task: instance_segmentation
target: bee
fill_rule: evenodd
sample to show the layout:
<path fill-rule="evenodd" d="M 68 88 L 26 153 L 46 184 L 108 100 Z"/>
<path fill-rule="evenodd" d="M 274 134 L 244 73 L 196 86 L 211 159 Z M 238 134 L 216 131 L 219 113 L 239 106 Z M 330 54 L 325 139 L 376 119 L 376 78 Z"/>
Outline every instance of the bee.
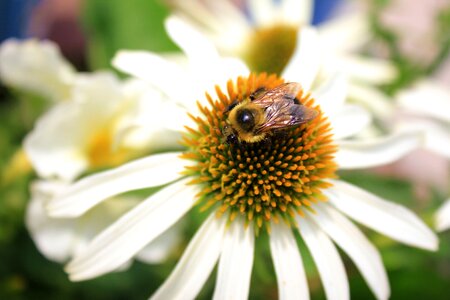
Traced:
<path fill-rule="evenodd" d="M 305 123 L 314 119 L 319 114 L 316 110 L 302 105 L 296 96 L 301 89 L 300 83 L 291 82 L 282 84 L 277 87 L 266 91 L 262 88 L 258 89 L 246 99 L 239 103 L 236 101 L 227 108 L 224 113 L 228 114 L 227 123 L 221 131 L 229 144 L 244 143 L 254 143 L 262 141 L 276 132 L 282 130 L 287 129 Z"/>

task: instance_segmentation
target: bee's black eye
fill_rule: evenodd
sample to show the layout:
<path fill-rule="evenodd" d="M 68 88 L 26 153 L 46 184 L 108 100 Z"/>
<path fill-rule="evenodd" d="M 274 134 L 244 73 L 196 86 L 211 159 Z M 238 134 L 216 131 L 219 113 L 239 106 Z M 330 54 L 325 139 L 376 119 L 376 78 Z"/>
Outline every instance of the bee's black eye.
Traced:
<path fill-rule="evenodd" d="M 237 121 L 240 125 L 245 131 L 250 131 L 254 128 L 255 124 L 255 119 L 253 113 L 248 109 L 241 109 L 243 110 L 239 110 L 236 115 Z"/>

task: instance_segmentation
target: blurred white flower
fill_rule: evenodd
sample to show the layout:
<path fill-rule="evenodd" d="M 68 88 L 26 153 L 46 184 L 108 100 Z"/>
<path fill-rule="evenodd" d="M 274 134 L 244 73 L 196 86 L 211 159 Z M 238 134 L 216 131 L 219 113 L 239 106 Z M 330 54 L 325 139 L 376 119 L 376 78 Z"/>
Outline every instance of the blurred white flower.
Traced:
<path fill-rule="evenodd" d="M 65 180 L 72 180 L 85 171 L 93 168 L 117 165 L 144 151 L 149 151 L 169 145 L 174 146 L 180 135 L 166 128 L 159 110 L 164 109 L 165 105 L 160 99 L 160 95 L 136 82 L 122 82 L 110 72 L 86 74 L 78 76 L 71 89 L 70 100 L 57 104 L 38 119 L 34 129 L 26 137 L 24 143 L 25 150 L 38 175 L 44 178 L 56 177 Z M 143 115 L 150 119 L 157 118 L 159 125 L 148 121 L 147 125 L 156 125 L 151 128 L 136 123 Z"/>
<path fill-rule="evenodd" d="M 424 141 L 422 149 L 429 151 L 441 158 L 436 164 L 432 164 L 428 161 L 423 162 L 420 168 L 413 169 L 409 168 L 408 175 L 417 185 L 423 182 L 439 187 L 442 192 L 446 193 L 450 193 L 450 114 L 450 89 L 431 80 L 422 80 L 410 88 L 399 92 L 396 98 L 398 117 L 395 122 L 398 131 L 423 132 L 424 136 Z M 450 213 L 447 203 L 438 212 L 436 219 L 436 228 L 441 231 L 450 228 Z M 412 160 L 418 160 L 418 157 L 413 157 Z"/>
<path fill-rule="evenodd" d="M 309 26 L 311 22 L 314 0 L 246 0 L 239 2 L 243 5 L 239 7 L 230 0 L 186 0 L 166 0 L 173 9 L 173 14 L 188 22 L 207 36 L 219 49 L 224 54 L 242 58 L 253 72 L 265 72 L 281 74 L 283 70 L 287 72 L 295 64 L 309 67 L 308 62 L 299 52 L 302 42 L 302 29 Z M 345 13 L 323 23 L 317 27 L 321 48 L 327 50 L 317 54 L 322 56 L 320 71 L 326 74 L 332 73 L 338 70 L 345 73 L 350 81 L 350 85 L 360 89 L 372 89 L 371 85 L 389 82 L 397 75 L 394 65 L 385 60 L 361 55 L 357 53 L 369 41 L 372 35 L 370 30 L 369 17 L 364 11 L 357 11 L 353 10 Z M 353 94 L 353 89 L 349 88 L 349 97 L 359 97 L 358 93 Z"/>
<path fill-rule="evenodd" d="M 164 185 L 162 189 L 132 209 L 94 238 L 84 250 L 76 254 L 66 269 L 72 280 L 86 280 L 117 269 L 176 222 L 194 206 L 201 205 L 208 217 L 191 241 L 173 272 L 152 299 L 194 299 L 218 262 L 218 269 L 214 298 L 247 299 L 253 262 L 255 230 L 269 230 L 270 244 L 281 298 L 308 298 L 309 294 L 301 257 L 292 230 L 298 230 L 311 253 L 319 271 L 328 298 L 349 299 L 349 286 L 343 263 L 333 241 L 352 259 L 378 299 L 388 299 L 390 290 L 386 273 L 378 251 L 346 215 L 360 223 L 408 245 L 430 250 L 437 249 L 437 237 L 412 212 L 335 178 L 336 167 L 345 169 L 386 163 L 417 147 L 421 140 L 419 135 L 409 133 L 370 141 L 345 141 L 367 125 L 367 116 L 361 108 L 345 105 L 346 91 L 345 77 L 338 75 L 329 78 L 314 94 L 315 105 L 306 90 L 296 95 L 302 103 L 321 112 L 315 120 L 279 135 L 269 136 L 270 142 L 237 145 L 226 143 L 221 130 L 228 116 L 223 112 L 233 101 L 245 99 L 260 87 L 271 88 L 278 86 L 285 80 L 298 81 L 305 87 L 317 76 L 317 43 L 313 32 L 306 30 L 302 48 L 308 67 L 291 68 L 284 79 L 275 75 L 252 74 L 229 81 L 224 88 L 217 86 L 215 92 L 199 99 L 198 111 L 188 111 L 193 117 L 187 129 L 182 129 L 186 151 L 152 155 L 129 163 L 112 170 L 86 177 L 70 186 L 49 203 L 47 208 L 52 217 L 78 217 L 108 198 L 131 190 Z M 122 52 L 115 59 L 115 65 L 146 80 L 163 91 L 168 99 L 185 107 L 193 107 L 191 95 L 199 95 L 197 88 L 210 89 L 208 75 L 215 78 L 217 69 L 224 73 L 223 64 L 217 64 L 214 48 L 197 33 L 174 17 L 167 21 L 168 31 L 188 57 L 188 70 L 208 73 L 196 76 L 175 64 L 154 54 Z M 158 67 L 150 68 L 146 63 L 157 61 Z M 205 45 L 201 50 L 196 45 Z"/>
<path fill-rule="evenodd" d="M 65 218 L 52 218 L 48 216 L 45 210 L 46 204 L 59 193 L 63 192 L 68 185 L 62 182 L 52 181 L 34 181 L 31 186 L 31 200 L 27 208 L 25 222 L 32 238 L 41 253 L 50 260 L 62 263 L 67 261 L 76 253 L 81 251 L 87 246 L 91 239 L 119 217 L 135 206 L 143 200 L 137 197 L 129 196 L 119 196 L 111 198 L 89 211 L 81 217 L 75 219 Z M 163 235 L 146 246 L 141 252 L 136 255 L 136 258 L 148 263 L 156 263 L 164 261 L 179 242 L 179 226 L 174 226 Z M 125 262 L 124 266 L 129 264 Z"/>
<path fill-rule="evenodd" d="M 48 98 L 55 102 L 65 100 L 69 97 L 71 88 L 75 80 L 77 74 L 73 67 L 63 58 L 59 49 L 55 44 L 49 41 L 40 41 L 33 39 L 22 41 L 10 39 L 3 42 L 0 46 L 0 80 L 7 85 L 15 88 L 29 91 Z"/>

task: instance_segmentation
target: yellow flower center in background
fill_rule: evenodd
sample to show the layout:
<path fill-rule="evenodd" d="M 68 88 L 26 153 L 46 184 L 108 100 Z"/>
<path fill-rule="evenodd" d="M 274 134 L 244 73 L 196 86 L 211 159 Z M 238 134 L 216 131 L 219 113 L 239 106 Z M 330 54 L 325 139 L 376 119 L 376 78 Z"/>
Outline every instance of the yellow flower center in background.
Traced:
<path fill-rule="evenodd" d="M 289 61 L 295 49 L 297 38 L 298 27 L 286 25 L 276 25 L 272 27 L 262 28 L 255 29 L 249 37 L 248 42 L 245 48 L 245 52 L 242 56 L 245 61 L 251 70 L 258 73 L 261 72 L 280 74 Z"/>
<path fill-rule="evenodd" d="M 90 139 L 87 148 L 87 155 L 89 160 L 89 164 L 91 168 L 97 168 L 111 166 L 115 166 L 120 164 L 126 161 L 130 156 L 130 151 L 128 151 L 122 147 L 113 144 L 114 142 L 113 129 L 111 125 L 110 126 L 106 126 L 101 129 L 93 134 Z"/>
<path fill-rule="evenodd" d="M 188 151 L 181 157 L 197 162 L 192 166 L 187 168 L 185 174 L 194 177 L 191 183 L 202 185 L 202 191 L 199 195 L 199 203 L 203 204 L 203 210 L 215 206 L 220 214 L 228 213 L 231 221 L 238 215 L 244 215 L 248 223 L 253 223 L 257 229 L 268 225 L 270 220 L 277 221 L 281 218 L 292 224 L 296 223 L 292 217 L 300 214 L 314 202 L 325 199 L 321 190 L 331 185 L 323 179 L 334 178 L 337 167 L 333 159 L 336 147 L 333 141 L 329 123 L 307 92 L 300 91 L 297 97 L 301 104 L 319 110 L 319 115 L 310 122 L 276 132 L 260 142 L 235 144 L 227 142 L 222 129 L 228 124 L 226 111 L 230 104 L 247 100 L 254 92 L 263 89 L 270 90 L 282 84 L 284 80 L 274 75 L 268 76 L 264 73 L 260 75 L 251 74 L 248 78 L 238 78 L 237 82 L 228 81 L 227 94 L 216 87 L 217 97 L 206 96 L 210 106 L 199 106 L 202 116 L 192 116 L 193 120 L 198 124 L 198 128 L 189 128 L 183 139 Z"/>

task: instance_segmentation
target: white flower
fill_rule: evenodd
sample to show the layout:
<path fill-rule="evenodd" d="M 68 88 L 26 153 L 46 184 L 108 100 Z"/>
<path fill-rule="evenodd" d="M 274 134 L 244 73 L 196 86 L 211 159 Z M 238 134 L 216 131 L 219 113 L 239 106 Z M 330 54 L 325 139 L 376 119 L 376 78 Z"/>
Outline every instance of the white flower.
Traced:
<path fill-rule="evenodd" d="M 280 73 L 284 68 L 299 62 L 304 66 L 308 64 L 307 60 L 298 55 L 302 42 L 301 30 L 311 23 L 313 7 L 313 0 L 249 0 L 241 1 L 242 7 L 237 7 L 233 1 L 227 0 L 212 1 L 188 0 L 168 0 L 175 14 L 199 29 L 225 54 L 240 57 L 245 60 L 252 71 L 259 72 L 263 71 Z M 353 86 L 358 90 L 372 90 L 371 84 L 377 84 L 389 82 L 396 76 L 396 71 L 393 65 L 385 60 L 366 57 L 357 53 L 371 38 L 369 16 L 363 12 L 346 13 L 317 26 L 322 48 L 327 50 L 323 58 L 323 63 L 320 67 L 322 72 L 327 73 L 339 70 L 344 71 L 351 81 L 350 97 L 358 97 L 357 93 L 353 95 Z"/>
<path fill-rule="evenodd" d="M 65 101 L 57 104 L 39 118 L 34 129 L 25 137 L 24 146 L 26 153 L 39 176 L 46 178 L 56 177 L 65 180 L 72 180 L 85 171 L 93 168 L 116 165 L 136 155 L 141 151 L 148 151 L 157 149 L 168 145 L 173 146 L 179 135 L 166 126 L 159 116 L 160 111 L 167 108 L 161 100 L 160 94 L 137 82 L 122 82 L 111 73 L 104 73 L 78 75 L 71 89 L 69 97 L 70 101 Z M 146 126 L 137 123 L 144 116 L 151 120 L 155 118 L 159 123 L 148 121 Z"/>
<path fill-rule="evenodd" d="M 186 151 L 151 155 L 111 170 L 86 177 L 75 183 L 48 204 L 48 211 L 52 217 L 78 217 L 107 198 L 135 189 L 163 186 L 162 188 L 124 215 L 93 239 L 86 248 L 75 256 L 66 269 L 72 280 L 86 280 L 117 269 L 176 222 L 194 206 L 201 205 L 209 215 L 195 235 L 172 273 L 154 295 L 153 299 L 194 299 L 218 262 L 218 270 L 214 299 L 247 299 L 254 253 L 255 230 L 269 230 L 271 251 L 277 276 L 280 298 L 309 298 L 308 288 L 300 254 L 292 230 L 298 230 L 311 253 L 317 266 L 328 298 L 349 299 L 349 288 L 346 273 L 335 243 L 353 260 L 378 300 L 389 298 L 390 290 L 386 272 L 379 254 L 375 247 L 347 217 L 405 244 L 429 250 L 437 249 L 437 238 L 418 217 L 404 207 L 384 200 L 357 187 L 333 178 L 337 167 L 344 169 L 389 162 L 418 145 L 421 136 L 409 133 L 372 141 L 368 145 L 360 141 L 347 140 L 367 125 L 367 117 L 360 108 L 345 105 L 346 87 L 344 78 L 339 75 L 328 79 L 322 88 L 313 93 L 317 107 L 310 101 L 307 92 L 296 95 L 303 104 L 322 111 L 318 117 L 309 123 L 280 134 L 269 135 L 269 142 L 242 144 L 225 143 L 221 129 L 227 120 L 225 108 L 237 99 L 245 99 L 260 87 L 272 88 L 284 81 L 275 75 L 252 74 L 227 83 L 226 89 L 217 88 L 213 96 L 206 95 L 207 102 L 200 98 L 199 112 L 192 113 L 194 125 L 183 134 Z M 145 56 L 157 60 L 154 54 L 135 56 L 140 59 L 135 62 L 131 53 L 121 53 L 114 62 L 131 73 L 136 72 L 169 95 L 174 95 L 171 100 L 187 107 L 193 106 L 177 89 L 178 82 L 188 88 L 193 78 L 176 76 L 172 78 L 166 70 L 174 64 L 160 58 L 158 68 L 148 69 Z M 315 78 L 317 71 L 316 41 L 310 31 L 303 31 L 310 39 L 301 47 L 310 68 L 297 67 L 299 81 L 305 86 Z M 197 57 L 192 41 L 200 35 L 189 36 L 190 31 L 175 19 L 168 19 L 169 32 L 189 57 Z M 217 65 L 211 65 L 207 53 L 201 52 L 206 60 L 193 60 L 202 71 L 214 70 Z M 297 81 L 293 67 L 286 80 Z M 333 141 L 331 132 L 340 137 Z M 198 81 L 192 89 L 201 85 Z"/>
<path fill-rule="evenodd" d="M 397 131 L 410 132 L 422 132 L 424 135 L 424 142 L 421 148 L 444 158 L 444 163 L 441 163 L 443 168 L 449 169 L 450 151 L 450 117 L 448 113 L 450 110 L 450 90 L 447 88 L 431 80 L 422 80 L 413 85 L 411 88 L 400 91 L 396 97 L 396 105 L 394 109 L 399 115 L 395 121 L 394 125 Z M 436 215 L 436 227 L 440 232 L 450 228 L 450 212 L 448 202 L 443 205 Z M 411 174 L 420 173 L 415 176 L 425 173 L 434 172 L 436 170 L 428 168 L 429 169 L 414 170 Z M 444 189 L 448 190 L 450 186 L 447 179 Z"/>
<path fill-rule="evenodd" d="M 0 79 L 6 84 L 15 88 L 27 90 L 49 98 L 54 102 L 66 100 L 70 93 L 70 88 L 74 81 L 76 76 L 76 72 L 72 66 L 63 58 L 57 46 L 53 43 L 49 41 L 40 41 L 33 39 L 22 41 L 10 39 L 0 44 Z"/>
<path fill-rule="evenodd" d="M 31 200 L 27 208 L 26 217 L 26 225 L 39 251 L 49 259 L 58 262 L 65 262 L 76 253 L 84 249 L 92 238 L 113 222 L 120 216 L 138 204 L 142 199 L 130 196 L 121 196 L 109 199 L 91 210 L 81 217 L 76 219 L 58 218 L 52 218 L 48 216 L 45 210 L 45 206 L 57 193 L 61 193 L 68 185 L 62 182 L 50 181 L 37 181 L 31 184 Z M 178 227 L 174 227 L 168 231 L 165 235 L 155 240 L 142 250 L 136 257 L 136 258 L 149 263 L 156 263 L 165 260 L 179 241 Z"/>

